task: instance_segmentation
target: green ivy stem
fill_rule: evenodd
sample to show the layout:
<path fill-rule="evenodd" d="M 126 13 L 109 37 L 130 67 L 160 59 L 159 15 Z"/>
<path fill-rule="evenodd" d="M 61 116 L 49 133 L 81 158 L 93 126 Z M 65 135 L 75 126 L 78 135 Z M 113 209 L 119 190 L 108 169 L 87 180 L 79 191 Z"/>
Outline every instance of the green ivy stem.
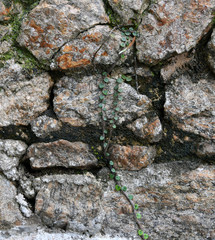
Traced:
<path fill-rule="evenodd" d="M 107 124 L 103 117 L 107 118 L 106 117 L 103 108 L 103 99 L 101 99 L 101 107 L 102 127 L 102 133 L 103 145 L 104 159 L 109 163 L 109 156 L 107 155 L 113 133 L 113 126 L 111 126 L 110 124 L 108 137 L 106 137 L 107 131 L 106 126 L 107 128 Z M 146 239 L 143 234 L 142 227 L 137 217 L 137 214 L 135 214 L 135 206 L 134 204 L 125 192 L 120 187 L 120 191 L 127 200 L 129 204 L 130 204 L 132 208 L 133 216 L 135 222 L 139 229 L 138 234 L 143 240 Z M 118 56 L 115 62 L 110 68 L 105 77 L 111 76 L 110 75 L 110 74 L 115 67 L 117 63 L 121 58 L 121 53 L 126 51 L 131 47 L 133 46 L 136 40 L 136 39 L 135 35 L 133 39 L 130 43 L 127 43 L 127 46 L 123 50 L 118 53 Z M 95 73 L 97 70 L 94 64 L 95 57 L 98 52 L 107 41 L 108 41 L 111 34 L 116 28 L 115 26 L 110 32 L 107 38 L 104 39 L 104 40 L 98 49 L 97 49 L 92 58 L 92 62 Z M 108 163 L 108 166 L 110 170 L 114 177 L 114 181 L 116 185 L 117 183 L 116 177 L 117 175 L 114 168 L 114 167 L 109 164 Z M 136 84 L 137 84 L 136 65 L 136 61 L 134 61 L 135 63 L 134 69 L 135 73 Z M 115 89 L 117 93 L 116 97 L 118 93 L 118 88 L 119 84 L 118 83 L 116 84 L 117 88 Z M 139 231 L 141 231 L 141 235 L 140 236 Z M 104 94 L 104 99 L 106 95 L 107 94 Z M 105 139 L 109 139 L 107 141 L 107 143 Z M 113 121 L 114 125 L 116 122 Z M 114 100 L 116 99 L 115 97 Z M 106 130 L 106 135 L 105 133 Z"/>

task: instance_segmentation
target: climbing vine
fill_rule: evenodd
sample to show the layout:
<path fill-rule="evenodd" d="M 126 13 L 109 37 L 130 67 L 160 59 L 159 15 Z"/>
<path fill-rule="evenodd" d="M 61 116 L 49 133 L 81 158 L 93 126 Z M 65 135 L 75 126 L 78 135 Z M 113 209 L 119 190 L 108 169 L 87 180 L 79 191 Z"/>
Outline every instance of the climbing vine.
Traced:
<path fill-rule="evenodd" d="M 138 213 L 139 207 L 134 201 L 134 196 L 128 193 L 127 187 L 123 184 L 119 175 L 114 167 L 114 162 L 110 158 L 109 149 L 113 134 L 113 132 L 117 127 L 117 123 L 119 119 L 118 113 L 120 112 L 120 103 L 123 99 L 122 95 L 123 89 L 120 85 L 124 82 L 128 82 L 132 81 L 132 77 L 123 75 L 120 76 L 116 79 L 111 78 L 111 73 L 116 65 L 116 61 L 110 68 L 107 72 L 102 73 L 101 81 L 99 82 L 98 87 L 100 90 L 100 94 L 99 98 L 100 100 L 99 104 L 101 120 L 102 129 L 102 133 L 100 136 L 100 140 L 102 144 L 104 159 L 107 165 L 110 170 L 109 178 L 115 181 L 115 190 L 119 192 L 126 198 L 132 209 L 134 220 L 138 228 L 137 233 L 142 239 L 148 239 L 148 234 L 144 233 L 140 221 L 139 221 L 142 217 L 141 213 L 139 211 Z M 123 27 L 121 30 L 121 41 L 120 45 L 121 49 L 118 55 L 119 55 L 117 61 L 121 59 L 125 58 L 125 54 L 127 50 L 131 48 L 135 43 L 136 39 L 140 34 L 132 27 L 127 28 Z M 93 59 L 94 61 L 95 56 L 108 39 L 106 38 L 94 55 Z M 134 65 L 135 80 L 137 80 L 136 71 L 136 61 L 134 61 L 135 67 Z M 111 108 L 111 115 L 109 112 L 107 107 Z M 110 87 L 110 85 L 114 85 L 114 87 Z M 114 28 L 111 32 L 115 29 Z"/>

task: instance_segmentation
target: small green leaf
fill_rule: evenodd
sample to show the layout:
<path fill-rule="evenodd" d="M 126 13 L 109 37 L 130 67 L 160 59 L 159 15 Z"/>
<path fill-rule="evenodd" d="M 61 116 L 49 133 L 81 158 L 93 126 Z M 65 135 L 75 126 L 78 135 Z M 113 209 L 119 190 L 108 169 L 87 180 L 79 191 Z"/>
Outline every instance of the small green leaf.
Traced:
<path fill-rule="evenodd" d="M 133 32 L 132 35 L 136 37 L 137 36 L 137 32 Z"/>
<path fill-rule="evenodd" d="M 107 118 L 105 117 L 102 118 L 104 119 L 102 120 L 107 121 Z"/>
<path fill-rule="evenodd" d="M 108 153 L 106 153 L 107 158 L 109 156 L 111 155 Z"/>
<path fill-rule="evenodd" d="M 105 143 L 103 145 L 105 149 L 107 147 L 107 143 Z"/>
<path fill-rule="evenodd" d="M 143 235 L 143 231 L 142 230 L 138 230 L 138 235 L 141 236 Z"/>
<path fill-rule="evenodd" d="M 111 172 L 115 173 L 117 171 L 113 168 L 112 167 Z"/>
<path fill-rule="evenodd" d="M 119 100 L 121 101 L 123 98 L 122 96 L 119 96 L 118 99 Z"/>
<path fill-rule="evenodd" d="M 114 94 L 114 97 L 117 97 L 118 95 L 118 93 L 116 91 Z"/>
<path fill-rule="evenodd" d="M 113 124 L 115 122 L 112 120 L 110 120 L 110 123 Z"/>
<path fill-rule="evenodd" d="M 112 126 L 115 130 L 116 129 L 116 125 L 115 124 Z"/>
<path fill-rule="evenodd" d="M 135 210 L 138 210 L 139 206 L 140 205 L 136 204 L 134 206 Z"/>
<path fill-rule="evenodd" d="M 125 187 L 124 185 L 122 188 L 122 191 L 126 191 L 127 189 L 126 185 Z"/>
<path fill-rule="evenodd" d="M 114 119 L 115 120 L 117 121 L 118 120 L 118 116 L 115 116 Z"/>
<path fill-rule="evenodd" d="M 126 79 L 125 79 L 127 82 L 132 81 L 132 77 L 126 77 Z"/>
<path fill-rule="evenodd" d="M 115 185 L 115 187 L 116 191 L 120 191 L 121 189 L 122 188 L 118 185 Z"/>
<path fill-rule="evenodd" d="M 120 93 L 124 91 L 122 89 L 118 89 L 119 94 Z"/>
<path fill-rule="evenodd" d="M 148 234 L 144 234 L 144 239 L 148 239 L 149 235 L 148 237 Z"/>
<path fill-rule="evenodd" d="M 139 213 L 136 214 L 137 219 L 140 219 L 141 218 L 141 214 Z"/>
<path fill-rule="evenodd" d="M 106 77 L 105 79 L 104 77 L 104 82 L 108 83 L 109 81 L 110 80 Z"/>
<path fill-rule="evenodd" d="M 125 33 L 123 32 L 120 33 L 122 34 L 120 35 L 125 36 Z"/>
<path fill-rule="evenodd" d="M 104 111 L 107 111 L 107 109 L 105 108 L 101 109 Z"/>
<path fill-rule="evenodd" d="M 105 135 L 106 134 L 109 132 L 106 130 L 103 131 Z"/>
<path fill-rule="evenodd" d="M 119 107 L 116 107 L 115 109 L 116 111 L 120 111 Z"/>
<path fill-rule="evenodd" d="M 104 95 L 100 95 L 100 99 L 103 100 L 105 98 Z"/>
<path fill-rule="evenodd" d="M 117 176 L 114 178 L 118 181 L 121 179 L 119 178 L 121 177 Z"/>
<path fill-rule="evenodd" d="M 120 76 L 122 77 L 122 79 L 126 80 L 127 77 L 124 75 Z"/>
<path fill-rule="evenodd" d="M 105 87 L 104 83 L 100 83 L 99 85 L 99 89 L 100 87 L 101 89 Z"/>
<path fill-rule="evenodd" d="M 122 37 L 121 39 L 124 43 L 126 41 L 126 37 Z"/>
<path fill-rule="evenodd" d="M 123 81 L 123 79 L 122 78 L 118 78 L 117 81 L 117 83 L 122 83 Z"/>
<path fill-rule="evenodd" d="M 126 46 L 124 42 L 120 44 L 121 47 L 125 47 Z"/>
<path fill-rule="evenodd" d="M 118 102 L 114 102 L 113 105 L 116 106 L 118 105 Z"/>
<path fill-rule="evenodd" d="M 122 31 L 125 31 L 126 30 L 125 27 L 122 27 Z"/>
<path fill-rule="evenodd" d="M 121 54 L 121 58 L 124 59 L 125 57 L 125 55 L 123 54 Z"/>
<path fill-rule="evenodd" d="M 128 198 L 131 200 L 133 200 L 133 195 L 128 195 Z"/>
<path fill-rule="evenodd" d="M 105 95 L 109 94 L 108 93 L 108 90 L 104 90 L 101 92 Z"/>
<path fill-rule="evenodd" d="M 108 75 L 107 72 L 103 72 L 102 74 L 103 76 L 107 76 Z"/>
<path fill-rule="evenodd" d="M 110 179 L 114 179 L 114 175 L 112 174 L 108 175 L 110 176 Z"/>
<path fill-rule="evenodd" d="M 130 26 L 129 31 L 132 31 L 130 32 L 134 31 L 133 27 L 131 27 Z"/>
<path fill-rule="evenodd" d="M 114 90 L 118 90 L 119 86 L 120 85 L 116 85 L 114 88 Z"/>
<path fill-rule="evenodd" d="M 114 165 L 113 161 L 110 161 L 109 163 L 112 167 Z"/>
<path fill-rule="evenodd" d="M 100 136 L 100 140 L 103 141 L 105 139 L 104 136 Z"/>
<path fill-rule="evenodd" d="M 106 100 L 105 99 L 101 102 L 104 104 L 106 104 Z"/>
<path fill-rule="evenodd" d="M 103 105 L 101 102 L 98 106 L 99 106 L 100 109 L 101 107 L 102 109 Z"/>
<path fill-rule="evenodd" d="M 125 32 L 126 37 L 127 36 L 130 36 L 132 34 L 129 32 Z"/>

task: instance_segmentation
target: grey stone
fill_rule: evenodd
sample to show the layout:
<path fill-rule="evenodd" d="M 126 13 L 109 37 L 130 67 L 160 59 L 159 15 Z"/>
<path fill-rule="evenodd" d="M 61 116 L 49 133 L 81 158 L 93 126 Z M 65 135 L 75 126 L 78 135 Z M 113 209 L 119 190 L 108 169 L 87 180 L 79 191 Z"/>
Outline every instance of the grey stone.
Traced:
<path fill-rule="evenodd" d="M 41 184 L 41 188 L 37 195 L 36 200 L 35 211 L 46 225 L 51 227 L 55 227 L 66 228 L 70 230 L 78 232 L 83 233 L 87 232 L 91 234 L 95 234 L 100 232 L 103 219 L 103 213 L 101 204 L 101 200 L 103 193 L 101 183 L 98 182 L 92 174 L 88 173 L 85 175 L 61 175 L 45 176 L 40 179 Z"/>
<path fill-rule="evenodd" d="M 174 1 L 164 0 L 159 0 L 150 5 L 148 12 L 143 16 L 141 24 L 139 28 L 140 36 L 137 40 L 137 54 L 139 61 L 154 65 L 161 61 L 177 54 L 187 52 L 196 46 L 199 41 L 210 29 L 212 25 L 213 15 L 213 10 L 215 6 L 215 0 L 210 0 L 192 1 L 172 0 Z"/>
<path fill-rule="evenodd" d="M 62 126 L 62 124 L 57 120 L 53 118 L 49 117 L 45 115 L 43 115 L 33 120 L 30 124 L 31 124 L 31 128 L 34 133 L 37 137 L 43 138 L 49 136 L 52 132 L 60 130 L 60 129 Z"/>
<path fill-rule="evenodd" d="M 196 151 L 197 156 L 204 158 L 211 158 L 215 157 L 215 142 L 213 141 L 207 141 L 205 142 L 204 142 L 197 144 L 197 153 Z"/>
<path fill-rule="evenodd" d="M 28 148 L 27 156 L 30 160 L 31 167 L 35 169 L 45 168 L 50 167 L 59 167 L 74 168 L 83 169 L 95 167 L 97 165 L 98 161 L 94 155 L 89 151 L 89 146 L 81 142 L 71 142 L 64 140 L 58 140 L 58 141 L 47 143 L 36 143 L 32 145 Z"/>
<path fill-rule="evenodd" d="M 213 239 L 215 230 L 214 215 L 215 193 L 214 189 L 215 169 L 214 165 L 202 165 L 196 161 L 179 162 L 152 165 L 137 172 L 118 171 L 118 175 L 122 178 L 120 185 L 126 185 L 127 189 L 126 193 L 134 195 L 134 203 L 139 205 L 138 211 L 142 216 L 140 221 L 144 232 L 149 234 L 150 239 L 167 239 L 204 240 L 208 238 Z M 106 213 L 104 223 L 104 234 L 117 234 L 128 238 L 137 236 L 137 228 L 133 222 L 132 209 L 123 196 L 118 192 L 114 191 L 115 182 L 109 181 L 104 189 L 103 208 Z"/>
<path fill-rule="evenodd" d="M 53 84 L 52 80 L 48 73 L 45 72 L 38 75 L 34 75 L 30 80 L 29 76 L 25 76 L 21 66 L 12 60 L 7 62 L 4 68 L 0 68 L 0 126 L 19 125 L 27 125 L 40 114 L 46 110 L 49 105 L 48 101 L 50 96 L 49 95 L 51 88 Z"/>
<path fill-rule="evenodd" d="M 135 19 L 138 23 L 139 22 L 142 16 L 143 11 L 148 7 L 150 1 L 146 0 L 108 0 L 108 1 L 110 5 L 113 9 L 120 17 L 123 24 L 132 24 Z"/>
<path fill-rule="evenodd" d="M 208 62 L 211 69 L 215 74 L 215 31 L 212 32 L 214 33 L 212 33 L 210 41 L 209 40 L 207 47 L 208 45 L 207 58 Z"/>
<path fill-rule="evenodd" d="M 10 179 L 14 180 L 18 178 L 18 173 L 16 168 L 18 167 L 20 160 L 25 153 L 27 148 L 27 146 L 24 142 L 16 140 L 0 140 L 0 170 Z"/>
<path fill-rule="evenodd" d="M 137 146 L 126 146 L 116 145 L 116 144 L 112 146 L 111 147 L 109 151 L 110 153 L 110 158 L 114 163 L 114 168 L 116 169 L 123 170 L 127 170 L 131 171 L 143 169 L 141 168 L 146 167 L 152 163 L 156 155 L 156 152 L 155 147 Z"/>
<path fill-rule="evenodd" d="M 61 47 L 70 40 L 76 38 L 80 32 L 84 31 L 94 26 L 99 24 L 103 24 L 108 22 L 108 18 L 105 12 L 104 5 L 102 0 L 94 0 L 90 1 L 84 0 L 77 1 L 73 0 L 66 0 L 62 1 L 54 0 L 44 0 L 30 12 L 27 18 L 23 21 L 20 34 L 18 38 L 20 45 L 25 47 L 29 49 L 37 59 L 42 60 L 50 60 L 57 51 Z"/>
<path fill-rule="evenodd" d="M 25 217 L 29 218 L 33 214 L 29 206 L 29 205 L 24 197 L 20 192 L 16 197 L 16 200 L 19 205 L 20 209 L 20 210 Z"/>
<path fill-rule="evenodd" d="M 78 76 L 72 77 L 62 77 L 56 84 L 54 92 L 55 96 L 54 101 L 54 110 L 58 117 L 61 121 L 66 122 L 74 126 L 86 126 L 91 124 L 97 127 L 101 121 L 99 103 L 100 102 L 99 97 L 101 93 L 98 86 L 100 82 L 97 80 L 102 78 L 100 75 L 95 75 L 91 76 L 85 76 L 80 79 Z M 125 83 L 120 84 L 122 100 L 118 104 L 120 110 L 116 114 L 120 117 L 117 121 L 117 125 L 131 122 L 146 115 L 146 113 L 150 112 L 152 108 L 151 101 L 147 96 L 139 94 L 129 85 Z M 107 84 L 108 94 L 106 97 L 106 104 L 105 104 L 107 119 L 112 119 L 112 113 L 115 107 L 113 105 L 114 99 L 113 94 L 116 81 L 119 76 L 115 76 L 109 79 L 109 83 Z M 157 137 L 156 131 L 152 131 L 153 137 L 152 135 L 152 139 Z M 140 137 L 146 137 L 143 133 Z M 146 121 L 142 117 L 142 122 Z M 134 128 L 134 133 L 136 133 L 136 128 Z M 150 122 L 151 118 L 147 120 Z M 147 138 L 151 138 L 148 135 Z M 144 123 L 140 124 L 144 125 Z"/>
<path fill-rule="evenodd" d="M 4 177 L 1 174 L 0 176 L 0 225 L 1 229 L 13 226 L 14 225 L 18 225 L 22 223 L 23 219 L 22 214 L 21 214 L 17 203 L 16 202 L 15 198 L 16 196 L 16 189 L 14 185 Z"/>
<path fill-rule="evenodd" d="M 5 0 L 0 0 L 0 22 L 2 22 L 10 20 L 10 14 L 13 7 L 13 2 Z"/>
<path fill-rule="evenodd" d="M 78 37 L 64 45 L 56 55 L 51 65 L 51 69 L 55 70 L 56 69 L 60 70 L 73 71 L 82 68 L 88 68 L 94 65 L 111 65 L 116 62 L 118 66 L 119 65 L 126 61 L 130 53 L 131 55 L 131 49 L 129 48 L 125 53 L 125 58 L 119 58 L 119 52 L 123 49 L 120 45 L 121 41 L 121 34 L 119 30 L 113 30 L 108 26 L 95 26 L 95 27 L 79 35 Z M 95 55 L 94 62 L 93 60 L 94 54 Z M 131 36 L 129 41 L 131 42 Z"/>
<path fill-rule="evenodd" d="M 132 123 L 126 126 L 133 131 L 135 135 L 143 139 L 147 139 L 150 142 L 157 142 L 161 140 L 163 131 L 161 123 L 158 117 L 156 116 L 150 118 L 145 116 L 141 117 L 143 118 L 139 118 Z"/>
<path fill-rule="evenodd" d="M 0 54 L 3 54 L 9 51 L 11 47 L 12 43 L 10 40 L 4 40 L 4 36 L 5 36 L 10 33 L 11 33 L 11 30 L 10 26 L 8 26 L 0 25 Z"/>
<path fill-rule="evenodd" d="M 167 86 L 166 97 L 166 101 L 164 106 L 167 116 L 176 124 L 179 129 L 198 135 L 210 140 L 215 140 L 215 130 L 214 126 L 215 116 L 215 86 L 214 79 L 211 79 L 205 76 L 200 79 L 196 79 L 195 75 L 191 76 L 187 74 L 184 74 L 176 79 L 172 85 Z"/>

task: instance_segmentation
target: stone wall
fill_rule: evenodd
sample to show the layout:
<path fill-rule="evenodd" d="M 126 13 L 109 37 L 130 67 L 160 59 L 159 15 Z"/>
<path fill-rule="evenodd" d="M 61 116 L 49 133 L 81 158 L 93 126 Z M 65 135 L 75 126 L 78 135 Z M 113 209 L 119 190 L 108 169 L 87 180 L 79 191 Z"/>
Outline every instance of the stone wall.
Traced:
<path fill-rule="evenodd" d="M 77 239 L 109 240 L 144 239 L 136 233 L 140 227 L 152 239 L 215 240 L 215 67 L 215 39 L 214 22 L 215 0 L 156 0 L 43 0 L 39 1 L 23 0 L 0 0 L 0 239 L 16 240 Z M 138 204 L 141 217 L 137 226 L 133 212 L 133 204 Z M 117 181 L 109 178 L 110 170 L 117 173 Z M 116 183 L 126 187 L 124 192 L 115 190 Z M 127 195 L 132 195 L 133 199 L 128 201 Z M 110 138 L 106 143 L 108 131 Z"/>

